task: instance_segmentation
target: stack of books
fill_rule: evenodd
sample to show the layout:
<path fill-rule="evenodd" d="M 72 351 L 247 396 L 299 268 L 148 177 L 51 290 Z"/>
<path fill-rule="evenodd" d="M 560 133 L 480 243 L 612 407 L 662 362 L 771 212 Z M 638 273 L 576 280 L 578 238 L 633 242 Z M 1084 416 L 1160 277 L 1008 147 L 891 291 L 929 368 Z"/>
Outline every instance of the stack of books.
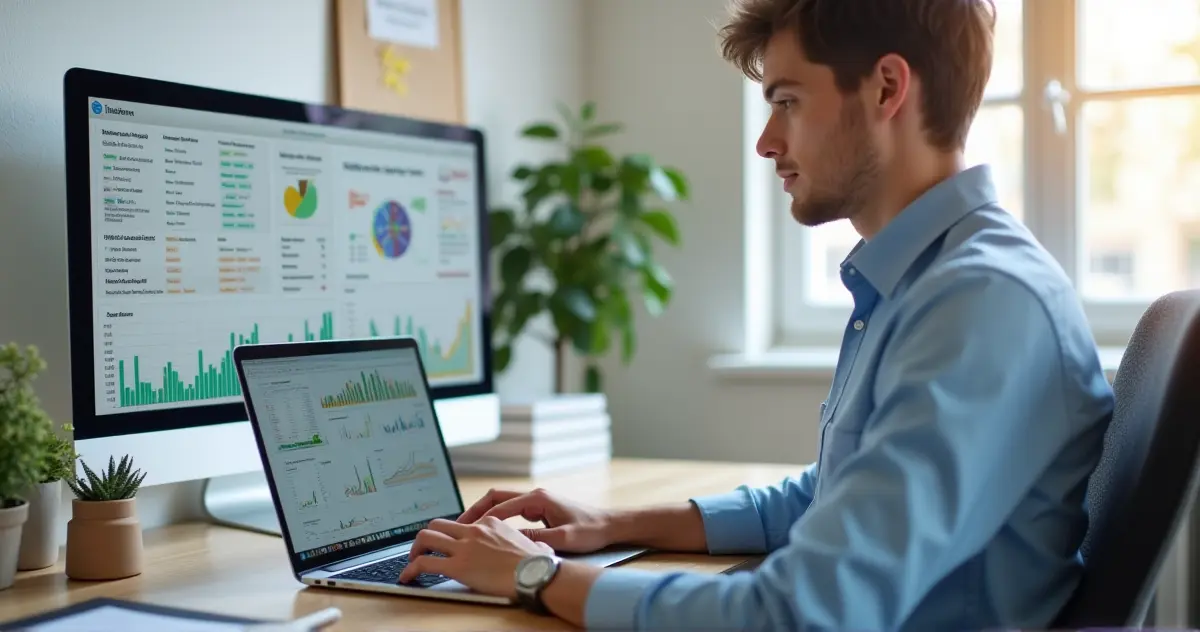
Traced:
<path fill-rule="evenodd" d="M 571 394 L 524 402 L 510 402 L 503 404 L 500 434 L 496 441 L 450 448 L 451 458 L 456 473 L 525 476 L 536 476 L 604 463 L 611 459 L 611 420 L 606 408 L 606 397 L 602 394 Z"/>

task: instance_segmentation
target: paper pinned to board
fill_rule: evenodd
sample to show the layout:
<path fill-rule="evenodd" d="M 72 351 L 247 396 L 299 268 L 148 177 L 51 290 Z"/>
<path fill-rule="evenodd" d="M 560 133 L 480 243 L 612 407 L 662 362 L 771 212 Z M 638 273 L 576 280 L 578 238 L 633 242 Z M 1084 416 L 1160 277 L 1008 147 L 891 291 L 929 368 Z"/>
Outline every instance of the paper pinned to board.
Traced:
<path fill-rule="evenodd" d="M 367 0 L 367 10 L 368 33 L 371 38 L 411 46 L 427 48 L 438 48 L 439 39 L 437 0 Z"/>

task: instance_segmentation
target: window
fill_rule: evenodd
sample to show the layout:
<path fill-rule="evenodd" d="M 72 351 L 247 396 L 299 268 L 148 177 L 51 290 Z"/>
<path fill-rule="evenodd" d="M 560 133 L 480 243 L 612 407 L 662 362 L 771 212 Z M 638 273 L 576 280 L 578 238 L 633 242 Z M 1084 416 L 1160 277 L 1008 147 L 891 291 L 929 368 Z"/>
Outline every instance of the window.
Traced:
<path fill-rule="evenodd" d="M 966 150 L 967 164 L 989 163 L 993 169 L 1002 205 L 1025 223 L 1070 274 L 1083 298 L 1101 344 L 1121 344 L 1153 297 L 1183 287 L 1200 285 L 1200 229 L 1200 189 L 1200 0 L 1156 0 L 1142 3 L 1125 0 L 995 0 L 998 9 L 994 66 L 983 104 L 973 125 Z M 811 229 L 798 226 L 786 210 L 790 201 L 774 181 L 770 193 L 776 254 L 774 346 L 827 342 L 844 327 L 851 299 L 839 280 L 837 266 L 859 239 L 847 221 Z"/>
<path fill-rule="evenodd" d="M 1188 240 L 1186 254 L 1187 259 L 1188 281 L 1189 287 L 1194 288 L 1200 287 L 1200 238 L 1193 237 Z"/>
<path fill-rule="evenodd" d="M 1090 264 L 1087 272 L 1089 281 L 1092 285 L 1092 294 L 1100 296 L 1108 296 L 1118 298 L 1127 295 L 1136 289 L 1136 285 L 1134 273 L 1134 254 L 1132 250 L 1121 250 L 1113 251 L 1093 250 L 1090 257 Z"/>

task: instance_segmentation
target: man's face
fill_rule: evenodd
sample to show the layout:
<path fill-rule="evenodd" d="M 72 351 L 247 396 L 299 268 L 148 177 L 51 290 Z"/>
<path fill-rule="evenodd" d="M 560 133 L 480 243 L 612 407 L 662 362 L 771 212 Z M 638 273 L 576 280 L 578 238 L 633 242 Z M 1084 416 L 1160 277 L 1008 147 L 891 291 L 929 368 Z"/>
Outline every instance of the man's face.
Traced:
<path fill-rule="evenodd" d="M 863 103 L 857 93 L 843 94 L 837 87 L 832 69 L 809 61 L 794 31 L 786 31 L 774 35 L 763 57 L 763 93 L 771 106 L 771 115 L 757 144 L 759 154 L 774 161 L 785 190 L 792 196 L 791 214 L 800 223 L 811 226 L 853 217 L 868 203 L 879 184 L 881 169 L 879 157 L 869 130 Z"/>

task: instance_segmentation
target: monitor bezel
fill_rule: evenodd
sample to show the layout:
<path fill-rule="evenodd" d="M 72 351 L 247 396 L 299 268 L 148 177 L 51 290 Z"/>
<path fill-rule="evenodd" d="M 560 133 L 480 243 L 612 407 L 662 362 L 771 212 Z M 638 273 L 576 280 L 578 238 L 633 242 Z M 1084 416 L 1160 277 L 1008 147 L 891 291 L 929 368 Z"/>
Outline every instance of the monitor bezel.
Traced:
<path fill-rule="evenodd" d="M 105 98 L 137 103 L 259 118 L 278 121 L 472 143 L 476 150 L 480 302 L 477 308 L 481 320 L 482 380 L 469 384 L 431 387 L 433 400 L 494 393 L 494 381 L 491 348 L 492 317 L 489 262 L 489 231 L 484 134 L 476 128 L 374 113 L 335 106 L 308 103 L 74 67 L 64 74 L 64 137 L 66 189 L 69 330 L 74 438 L 80 440 L 191 428 L 246 421 L 243 402 L 97 415 L 95 384 L 93 332 L 92 213 L 90 203 L 89 98 Z"/>
<path fill-rule="evenodd" d="M 244 409 L 250 420 L 280 527 L 296 577 L 307 571 L 411 542 L 419 534 L 417 530 L 362 545 L 356 548 L 336 551 L 302 560 L 291 536 L 281 502 L 281 497 L 270 462 L 262 427 L 255 414 L 252 396 L 245 374 L 244 363 L 258 360 L 291 359 L 315 356 L 341 355 L 391 350 L 414 350 L 423 386 L 428 389 L 427 374 L 415 340 L 407 337 L 398 338 L 356 339 L 328 341 L 277 343 L 238 346 L 234 348 L 233 359 L 244 395 Z M 431 412 L 457 503 L 458 510 L 438 517 L 450 520 L 456 519 L 465 509 L 458 483 L 436 410 L 430 400 Z M 429 521 L 418 521 L 411 524 L 421 524 Z"/>

